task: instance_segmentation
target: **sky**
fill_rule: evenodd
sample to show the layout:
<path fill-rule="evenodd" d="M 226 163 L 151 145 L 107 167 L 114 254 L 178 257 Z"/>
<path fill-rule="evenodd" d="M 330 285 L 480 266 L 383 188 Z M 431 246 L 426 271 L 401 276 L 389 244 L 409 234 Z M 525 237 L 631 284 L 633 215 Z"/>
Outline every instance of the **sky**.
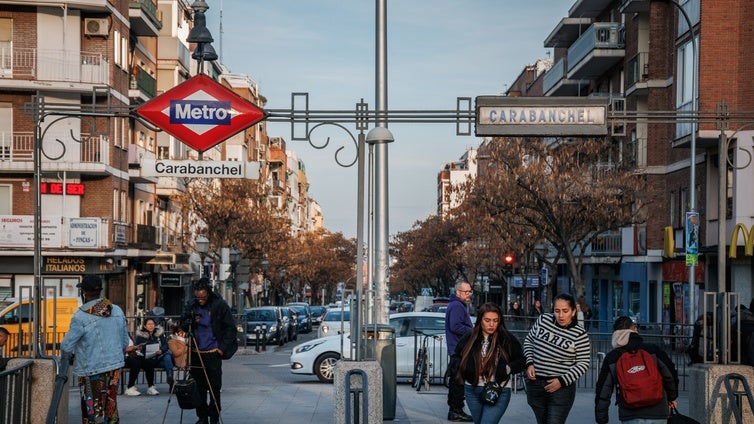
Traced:
<path fill-rule="evenodd" d="M 456 110 L 456 98 L 502 94 L 527 65 L 552 56 L 542 44 L 576 0 L 387 0 L 387 110 Z M 268 99 L 265 109 L 291 109 L 291 93 L 308 92 L 310 110 L 353 110 L 361 98 L 375 110 L 375 22 L 376 0 L 206 0 L 210 7 L 206 13 L 208 26 L 215 40 L 213 46 L 231 72 L 247 75 L 258 84 L 260 93 Z M 446 163 L 457 160 L 468 148 L 477 147 L 482 139 L 472 136 L 457 136 L 454 124 L 387 124 L 396 140 L 388 146 L 388 220 L 390 236 L 410 230 L 414 224 L 435 213 L 437 208 L 437 174 Z M 330 147 L 318 150 L 305 141 L 292 141 L 290 124 L 268 122 L 267 135 L 283 137 L 304 163 L 310 186 L 310 195 L 321 205 L 326 229 L 356 238 L 357 204 L 357 167 L 342 168 L 334 159 L 337 148 L 344 145 L 340 162 L 349 162 L 355 158 L 355 150 L 349 134 L 342 130 L 321 128 L 312 133 L 313 142 L 320 144 L 329 136 Z M 343 123 L 355 138 L 358 133 L 352 124 Z M 304 127 L 297 127 L 296 136 L 302 135 Z"/>

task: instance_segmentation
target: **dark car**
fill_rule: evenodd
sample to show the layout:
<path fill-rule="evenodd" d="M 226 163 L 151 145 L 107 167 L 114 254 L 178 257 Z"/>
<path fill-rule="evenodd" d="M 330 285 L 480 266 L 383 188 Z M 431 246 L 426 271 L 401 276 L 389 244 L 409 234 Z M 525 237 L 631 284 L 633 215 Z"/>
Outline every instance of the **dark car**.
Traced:
<path fill-rule="evenodd" d="M 262 340 L 265 344 L 272 343 L 283 345 L 287 339 L 287 331 L 280 307 L 271 306 L 265 307 L 255 307 L 244 310 L 244 317 L 247 323 L 246 339 L 248 344 L 253 344 L 257 342 L 258 327 L 261 332 L 266 326 L 266 332 L 260 333 Z"/>
<path fill-rule="evenodd" d="M 298 328 L 299 332 L 308 333 L 312 331 L 311 310 L 309 304 L 302 302 L 287 303 L 288 307 L 292 308 L 298 312 Z"/>
<path fill-rule="evenodd" d="M 287 330 L 287 341 L 297 340 L 299 331 L 299 327 L 297 323 L 299 319 L 298 317 L 298 313 L 295 309 L 285 306 L 287 307 L 280 307 L 283 316 L 284 322 L 284 326 Z"/>
<path fill-rule="evenodd" d="M 311 319 L 312 325 L 318 325 L 321 323 L 324 316 L 327 310 L 328 309 L 324 306 L 312 306 L 310 307 L 311 313 Z"/>

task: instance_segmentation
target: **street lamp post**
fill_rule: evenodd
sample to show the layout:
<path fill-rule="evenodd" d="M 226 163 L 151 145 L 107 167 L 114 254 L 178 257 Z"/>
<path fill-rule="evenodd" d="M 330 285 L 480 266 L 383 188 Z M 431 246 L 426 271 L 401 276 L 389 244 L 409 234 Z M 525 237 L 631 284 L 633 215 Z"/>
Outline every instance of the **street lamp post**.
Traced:
<path fill-rule="evenodd" d="M 201 263 L 200 274 L 200 278 L 206 276 L 205 263 L 205 258 L 210 246 L 210 242 L 205 235 L 200 235 L 197 236 L 195 243 L 197 252 L 200 254 Z"/>
<path fill-rule="evenodd" d="M 231 279 L 236 295 L 236 306 L 239 312 L 243 309 L 241 302 L 242 298 L 240 289 L 237 280 L 237 267 L 242 257 L 241 251 L 237 248 L 233 248 L 229 254 L 229 260 L 231 268 Z"/>
<path fill-rule="evenodd" d="M 269 289 L 267 277 L 267 270 L 269 266 L 269 262 L 264 258 L 261 262 L 262 271 L 263 285 L 263 303 L 266 307 L 269 303 Z"/>

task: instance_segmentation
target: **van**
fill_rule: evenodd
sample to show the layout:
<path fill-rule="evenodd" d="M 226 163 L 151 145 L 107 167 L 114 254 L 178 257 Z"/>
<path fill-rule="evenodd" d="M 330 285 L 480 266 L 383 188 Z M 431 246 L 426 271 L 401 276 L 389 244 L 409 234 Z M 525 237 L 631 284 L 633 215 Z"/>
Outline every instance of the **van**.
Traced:
<path fill-rule="evenodd" d="M 0 311 L 0 325 L 9 331 L 8 340 L 4 348 L 4 356 L 8 357 L 15 356 L 27 356 L 31 354 L 30 343 L 34 327 L 32 311 L 33 300 L 25 300 L 17 301 Z M 42 299 L 41 306 L 42 325 L 40 329 L 44 334 L 43 338 L 46 344 L 44 348 L 47 354 L 59 354 L 60 343 L 70 327 L 70 323 L 74 313 L 79 306 L 79 300 L 75 298 L 58 298 L 54 299 Z"/>

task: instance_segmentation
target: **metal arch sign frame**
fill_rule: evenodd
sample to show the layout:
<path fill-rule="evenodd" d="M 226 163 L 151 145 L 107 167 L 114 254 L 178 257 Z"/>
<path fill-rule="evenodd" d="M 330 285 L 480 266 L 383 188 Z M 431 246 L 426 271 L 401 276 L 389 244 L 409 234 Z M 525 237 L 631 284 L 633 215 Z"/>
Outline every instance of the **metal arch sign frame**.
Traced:
<path fill-rule="evenodd" d="M 265 111 L 204 74 L 198 74 L 139 107 L 135 111 L 138 115 L 197 151 L 202 153 L 241 131 L 265 119 L 268 115 Z"/>

